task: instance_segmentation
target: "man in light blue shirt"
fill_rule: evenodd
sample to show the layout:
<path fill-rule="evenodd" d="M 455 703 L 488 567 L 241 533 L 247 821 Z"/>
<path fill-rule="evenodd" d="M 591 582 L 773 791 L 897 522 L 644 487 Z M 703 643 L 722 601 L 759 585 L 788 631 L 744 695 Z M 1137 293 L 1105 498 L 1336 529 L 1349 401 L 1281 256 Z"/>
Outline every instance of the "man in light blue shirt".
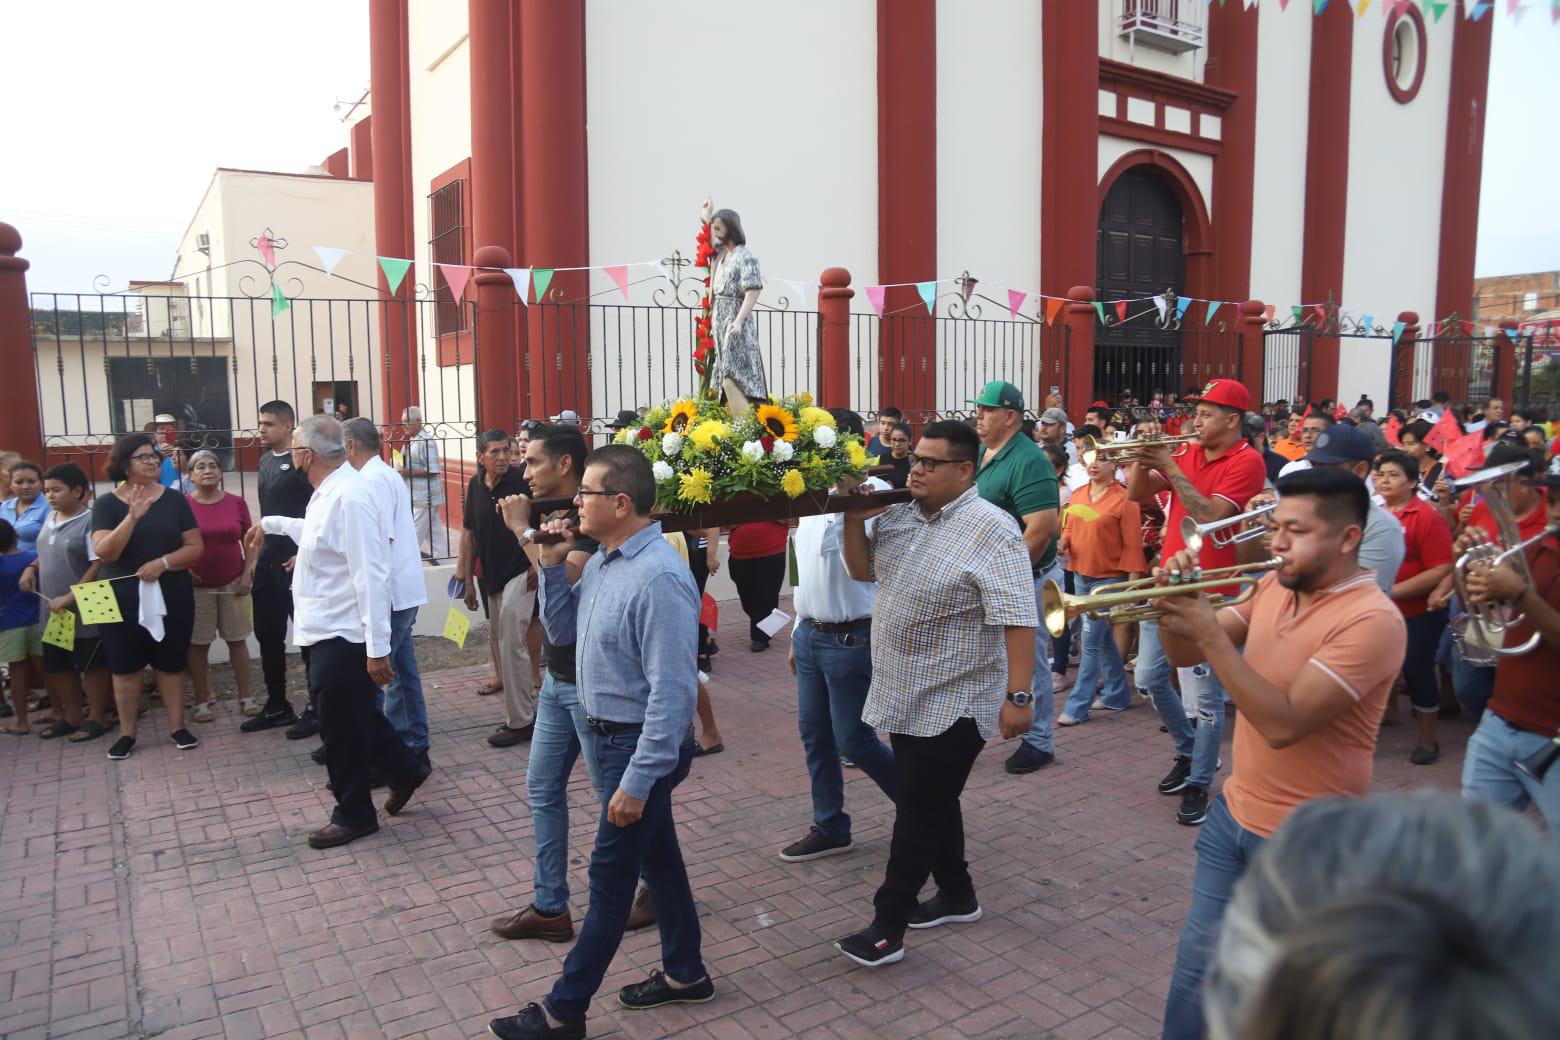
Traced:
<path fill-rule="evenodd" d="M 563 538 L 539 549 L 542 622 L 553 645 L 576 643 L 577 683 L 601 777 L 603 805 L 589 871 L 590 901 L 578 940 L 548 998 L 489 1024 L 499 1040 L 583 1037 L 586 1012 L 621 942 L 641 872 L 651 895 L 660 927 L 664 971 L 619 992 L 622 1007 L 645 1009 L 676 1003 L 706 1003 L 715 992 L 702 960 L 698 917 L 672 818 L 671 792 L 687 775 L 696 746 L 690 729 L 696 702 L 696 638 L 699 601 L 690 570 L 648 515 L 655 501 L 655 482 L 648 459 L 633 447 L 613 444 L 589 455 L 576 497 L 580 532 L 601 544 L 574 586 L 569 586 L 565 562 L 575 540 L 565 521 L 549 521 L 542 529 Z M 518 536 L 528 542 L 536 535 L 529 529 Z"/>

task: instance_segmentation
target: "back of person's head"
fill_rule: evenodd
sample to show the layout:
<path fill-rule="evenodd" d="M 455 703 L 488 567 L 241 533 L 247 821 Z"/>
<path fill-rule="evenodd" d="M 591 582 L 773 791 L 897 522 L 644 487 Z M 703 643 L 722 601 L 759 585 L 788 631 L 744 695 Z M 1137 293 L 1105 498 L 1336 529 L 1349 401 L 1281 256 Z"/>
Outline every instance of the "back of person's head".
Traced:
<path fill-rule="evenodd" d="M 10 552 L 16 545 L 18 540 L 17 531 L 8 521 L 0 520 L 0 553 Z"/>
<path fill-rule="evenodd" d="M 591 453 L 587 461 L 588 466 L 599 473 L 602 486 L 596 489 L 614 494 L 624 494 L 628 496 L 637 515 L 643 517 L 648 516 L 654 506 L 656 494 L 655 481 L 650 462 L 638 449 L 628 445 L 608 445 Z"/>
<path fill-rule="evenodd" d="M 332 416 L 320 414 L 308 416 L 298 425 L 295 438 L 298 445 L 309 450 L 321 460 L 334 461 L 345 457 L 346 451 L 341 422 Z"/>
<path fill-rule="evenodd" d="M 829 413 L 835 420 L 837 429 L 842 433 L 851 433 L 861 437 L 865 434 L 865 425 L 860 415 L 848 408 L 837 407 L 827 409 Z"/>
<path fill-rule="evenodd" d="M 1038 421 L 1032 418 L 1024 418 L 1021 423 L 1020 432 L 1022 436 L 1031 440 L 1035 440 L 1035 434 L 1038 427 Z"/>
<path fill-rule="evenodd" d="M 1090 437 L 1096 440 L 1100 440 L 1103 436 L 1103 431 L 1101 427 L 1093 423 L 1086 423 L 1083 425 L 1075 428 L 1074 438 L 1080 440 L 1085 437 Z"/>
<path fill-rule="evenodd" d="M 1542 475 L 1545 470 L 1545 463 L 1542 454 L 1520 442 L 1499 441 L 1491 450 L 1484 464 L 1484 468 L 1494 467 L 1514 463 L 1525 463 L 1527 467 L 1517 472 L 1517 476 Z"/>
<path fill-rule="evenodd" d="M 274 400 L 261 405 L 258 410 L 260 414 L 270 414 L 276 421 L 286 424 L 294 424 L 296 419 L 293 407 L 286 401 Z"/>
<path fill-rule="evenodd" d="M 1207 984 L 1205 1004 L 1210 1037 L 1220 1040 L 1515 1040 L 1557 1035 L 1560 1024 L 1560 864 L 1550 841 L 1526 820 L 1507 809 L 1445 793 L 1318 799 L 1300 806 L 1257 854 L 1233 891 Z"/>
<path fill-rule="evenodd" d="M 962 462 L 967 461 L 972 462 L 977 459 L 980 442 L 973 429 L 963 422 L 952 420 L 940 420 L 928 424 L 923 428 L 922 439 L 945 440 L 949 445 L 949 458 Z"/>
<path fill-rule="evenodd" d="M 1451 396 L 1449 392 L 1445 390 L 1437 390 L 1432 395 L 1432 400 L 1435 405 L 1444 406 L 1450 404 L 1451 400 Z"/>
<path fill-rule="evenodd" d="M 1057 473 L 1065 473 L 1069 465 L 1067 453 L 1064 448 L 1059 445 L 1046 441 L 1041 447 Z"/>
<path fill-rule="evenodd" d="M 1352 524 L 1364 528 L 1368 519 L 1370 499 L 1363 480 L 1351 472 L 1330 466 L 1316 466 L 1289 473 L 1278 480 L 1276 487 L 1281 498 L 1308 497 L 1315 499 L 1317 513 L 1336 531 Z"/>
<path fill-rule="evenodd" d="M 356 443 L 362 449 L 376 453 L 380 450 L 382 441 L 379 430 L 369 418 L 359 416 L 349 419 L 342 423 L 342 436 Z"/>
<path fill-rule="evenodd" d="M 119 438 L 111 450 L 106 468 L 106 473 L 109 479 L 117 483 L 128 479 L 130 468 L 130 458 L 143 447 L 151 447 L 155 450 L 156 446 L 152 437 L 143 433 L 130 433 Z"/>
<path fill-rule="evenodd" d="M 86 491 L 88 487 L 88 481 L 84 472 L 77 464 L 70 462 L 56 464 L 49 468 L 43 475 L 45 480 L 54 480 L 63 485 L 68 489 Z"/>
<path fill-rule="evenodd" d="M 590 450 L 582 433 L 577 427 L 551 425 L 532 433 L 531 443 L 537 444 L 553 463 L 561 467 L 561 461 L 566 455 L 570 460 L 570 472 L 577 479 L 583 472 Z"/>

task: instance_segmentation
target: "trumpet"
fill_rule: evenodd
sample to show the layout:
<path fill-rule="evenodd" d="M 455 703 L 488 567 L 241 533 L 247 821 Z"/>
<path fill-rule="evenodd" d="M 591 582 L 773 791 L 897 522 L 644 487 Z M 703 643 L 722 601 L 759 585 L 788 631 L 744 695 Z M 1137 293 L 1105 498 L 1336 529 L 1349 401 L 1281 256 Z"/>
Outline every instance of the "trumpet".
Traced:
<path fill-rule="evenodd" d="M 1054 637 L 1061 635 L 1070 619 L 1080 615 L 1118 625 L 1156 619 L 1164 612 L 1151 601 L 1174 596 L 1210 593 L 1214 607 L 1230 606 L 1244 602 L 1251 597 L 1262 574 L 1282 565 L 1283 559 L 1276 557 L 1264 561 L 1204 571 L 1200 581 L 1172 585 L 1161 585 L 1153 577 L 1126 581 L 1100 587 L 1088 595 L 1068 594 L 1053 580 L 1047 581 L 1042 591 L 1041 611 L 1044 624 Z M 1240 590 L 1235 596 L 1217 592 L 1232 584 L 1239 584 Z"/>
<path fill-rule="evenodd" d="M 1080 440 L 1079 456 L 1087 466 L 1098 459 L 1115 462 L 1118 466 L 1140 461 L 1140 455 L 1142 451 L 1163 446 L 1180 446 L 1173 454 L 1179 455 L 1192 443 L 1198 440 L 1197 434 L 1108 442 L 1101 442 L 1091 436 L 1085 436 Z"/>
<path fill-rule="evenodd" d="M 1190 516 L 1183 518 L 1181 530 L 1186 549 L 1195 556 L 1199 553 L 1205 542 L 1217 548 L 1222 548 L 1263 537 L 1267 532 L 1265 528 L 1258 526 L 1232 532 L 1228 530 L 1271 514 L 1276 509 L 1277 501 L 1219 521 L 1211 521 L 1200 524 Z"/>
<path fill-rule="evenodd" d="M 1523 560 L 1526 549 L 1552 534 L 1560 534 L 1560 523 L 1548 526 L 1533 537 L 1505 549 L 1494 543 L 1482 543 L 1469 547 L 1454 563 L 1454 584 L 1467 612 L 1458 618 L 1454 631 L 1462 646 L 1464 660 L 1472 664 L 1486 666 L 1496 664 L 1500 656 L 1519 656 L 1535 650 L 1542 641 L 1542 635 L 1536 632 L 1523 644 L 1508 648 L 1500 645 L 1504 631 L 1521 623 L 1526 615 L 1513 612 L 1509 604 L 1489 602 L 1472 603 L 1467 595 L 1466 576 L 1470 568 L 1493 569 L 1515 559 Z"/>

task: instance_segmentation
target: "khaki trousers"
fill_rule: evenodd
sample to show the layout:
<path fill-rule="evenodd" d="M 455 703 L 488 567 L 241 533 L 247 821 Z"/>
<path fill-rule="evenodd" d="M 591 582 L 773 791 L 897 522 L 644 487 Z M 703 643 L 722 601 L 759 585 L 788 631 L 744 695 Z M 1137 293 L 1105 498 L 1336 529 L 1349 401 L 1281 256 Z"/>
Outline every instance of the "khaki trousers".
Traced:
<path fill-rule="evenodd" d="M 505 725 L 512 729 L 520 729 L 533 724 L 536 715 L 537 697 L 533 684 L 532 664 L 526 641 L 526 633 L 532 619 L 536 593 L 527 589 L 526 575 L 522 574 L 510 581 L 499 594 L 488 596 L 488 612 L 490 620 L 490 636 L 496 648 L 506 712 Z"/>

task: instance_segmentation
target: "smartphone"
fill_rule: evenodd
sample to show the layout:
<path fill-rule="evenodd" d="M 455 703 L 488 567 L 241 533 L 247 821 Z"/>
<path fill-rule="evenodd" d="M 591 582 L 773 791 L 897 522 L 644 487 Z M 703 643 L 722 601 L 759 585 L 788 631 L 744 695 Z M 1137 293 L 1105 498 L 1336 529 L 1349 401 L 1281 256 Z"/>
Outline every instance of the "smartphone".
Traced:
<path fill-rule="evenodd" d="M 1128 440 L 1128 435 L 1126 431 L 1122 430 L 1116 430 L 1114 433 L 1114 440 L 1118 442 L 1123 442 Z"/>
<path fill-rule="evenodd" d="M 1060 387 L 1056 385 L 1052 385 L 1049 389 L 1049 394 L 1054 395 L 1060 393 Z"/>

